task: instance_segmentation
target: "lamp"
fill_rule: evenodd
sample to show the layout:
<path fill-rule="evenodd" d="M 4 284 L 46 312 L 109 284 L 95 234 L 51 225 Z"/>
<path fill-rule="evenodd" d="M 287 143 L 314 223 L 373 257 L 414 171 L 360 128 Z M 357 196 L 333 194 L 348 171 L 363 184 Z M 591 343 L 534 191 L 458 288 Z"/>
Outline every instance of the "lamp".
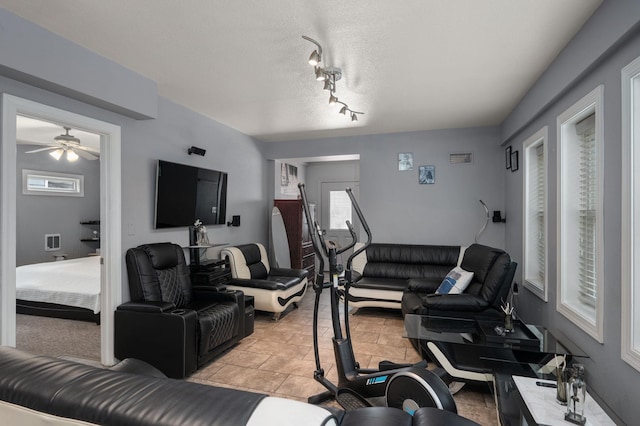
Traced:
<path fill-rule="evenodd" d="M 64 153 L 64 150 L 61 148 L 50 152 L 49 155 L 50 155 L 57 160 L 59 160 Z"/>
<path fill-rule="evenodd" d="M 314 66 L 314 73 L 317 81 L 324 81 L 323 90 L 330 92 L 329 103 L 330 105 L 334 105 L 337 103 L 343 105 L 339 112 L 341 114 L 346 115 L 348 111 L 352 122 L 357 121 L 357 114 L 364 114 L 364 112 L 355 111 L 349 108 L 347 104 L 338 100 L 338 98 L 335 93 L 336 91 L 336 82 L 340 80 L 342 76 L 342 69 L 335 67 L 321 67 L 320 63 L 322 59 L 322 48 L 320 44 L 312 38 L 303 35 L 302 38 L 316 45 L 317 49 L 312 52 L 308 61 L 310 65 Z"/>
<path fill-rule="evenodd" d="M 73 162 L 77 161 L 79 157 L 74 151 L 69 149 L 70 150 L 66 150 L 66 157 L 67 161 L 72 162 Z"/>

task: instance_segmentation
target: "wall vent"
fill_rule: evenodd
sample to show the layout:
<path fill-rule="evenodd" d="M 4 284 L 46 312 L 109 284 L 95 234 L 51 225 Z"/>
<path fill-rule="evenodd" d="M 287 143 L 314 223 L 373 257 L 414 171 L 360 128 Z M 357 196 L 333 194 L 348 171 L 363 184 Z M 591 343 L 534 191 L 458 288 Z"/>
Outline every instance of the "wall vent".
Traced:
<path fill-rule="evenodd" d="M 451 152 L 449 161 L 451 165 L 468 164 L 472 164 L 473 162 L 473 153 L 452 153 Z"/>
<path fill-rule="evenodd" d="M 60 241 L 61 239 L 60 234 L 45 234 L 45 251 L 51 251 L 60 250 Z"/>

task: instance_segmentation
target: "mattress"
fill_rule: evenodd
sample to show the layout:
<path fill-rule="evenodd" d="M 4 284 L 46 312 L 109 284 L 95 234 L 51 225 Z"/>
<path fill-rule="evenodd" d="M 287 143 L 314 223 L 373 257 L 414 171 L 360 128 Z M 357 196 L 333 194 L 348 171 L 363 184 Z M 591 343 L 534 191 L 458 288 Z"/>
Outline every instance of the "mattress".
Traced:
<path fill-rule="evenodd" d="M 16 299 L 30 301 L 58 304 L 88 309 L 97 314 L 100 310 L 100 256 L 90 256 L 88 257 L 20 266 L 16 268 Z"/>

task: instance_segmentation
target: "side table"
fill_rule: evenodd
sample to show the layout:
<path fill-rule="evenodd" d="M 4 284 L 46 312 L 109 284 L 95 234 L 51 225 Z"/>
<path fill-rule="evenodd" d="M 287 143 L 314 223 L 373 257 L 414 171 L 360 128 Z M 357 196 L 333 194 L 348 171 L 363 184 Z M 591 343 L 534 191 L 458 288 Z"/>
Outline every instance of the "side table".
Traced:
<path fill-rule="evenodd" d="M 518 397 L 518 404 L 517 408 L 510 404 L 511 409 L 519 412 L 518 420 L 506 421 L 502 418 L 503 424 L 552 425 L 566 426 L 570 424 L 563 419 L 567 408 L 556 401 L 556 388 L 540 386 L 536 383 L 546 383 L 555 384 L 555 381 L 531 377 L 500 375 L 496 375 L 496 387 L 498 391 L 516 392 Z M 585 409 L 586 425 L 611 426 L 616 424 L 603 410 L 587 391 Z"/>

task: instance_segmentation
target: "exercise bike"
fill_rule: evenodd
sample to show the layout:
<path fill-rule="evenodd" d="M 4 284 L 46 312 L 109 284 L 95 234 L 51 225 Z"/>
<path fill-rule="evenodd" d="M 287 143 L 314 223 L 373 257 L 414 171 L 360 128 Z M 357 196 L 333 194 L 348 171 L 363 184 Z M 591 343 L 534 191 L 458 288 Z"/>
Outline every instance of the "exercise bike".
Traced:
<path fill-rule="evenodd" d="M 367 236 L 367 241 L 349 256 L 346 270 L 338 261 L 338 256 L 356 246 L 357 236 L 351 222 L 345 221 L 351 236 L 351 242 L 345 247 L 338 247 L 330 241 L 326 241 L 318 225 L 312 221 L 304 184 L 298 186 L 301 195 L 304 213 L 318 263 L 316 278 L 313 286 L 315 293 L 313 324 L 313 343 L 316 367 L 314 378 L 328 390 L 308 398 L 308 403 L 317 404 L 333 398 L 347 411 L 370 406 L 387 406 L 401 409 L 411 414 L 421 407 L 434 407 L 456 413 L 457 409 L 448 387 L 438 375 L 426 369 L 426 362 L 415 364 L 397 364 L 386 361 L 381 362 L 378 369 L 361 369 L 355 359 L 349 328 L 348 313 L 348 291 L 352 278 L 352 260 L 369 246 L 372 238 L 370 229 L 350 188 L 346 189 L 354 210 Z M 338 384 L 332 383 L 324 374 L 320 359 L 318 339 L 318 314 L 320 298 L 324 289 L 330 290 L 330 302 L 333 333 L 333 343 L 338 379 Z M 328 258 L 330 281 L 325 283 L 324 270 L 324 256 Z M 340 299 L 344 300 L 344 314 L 345 335 L 343 335 L 340 311 Z"/>

